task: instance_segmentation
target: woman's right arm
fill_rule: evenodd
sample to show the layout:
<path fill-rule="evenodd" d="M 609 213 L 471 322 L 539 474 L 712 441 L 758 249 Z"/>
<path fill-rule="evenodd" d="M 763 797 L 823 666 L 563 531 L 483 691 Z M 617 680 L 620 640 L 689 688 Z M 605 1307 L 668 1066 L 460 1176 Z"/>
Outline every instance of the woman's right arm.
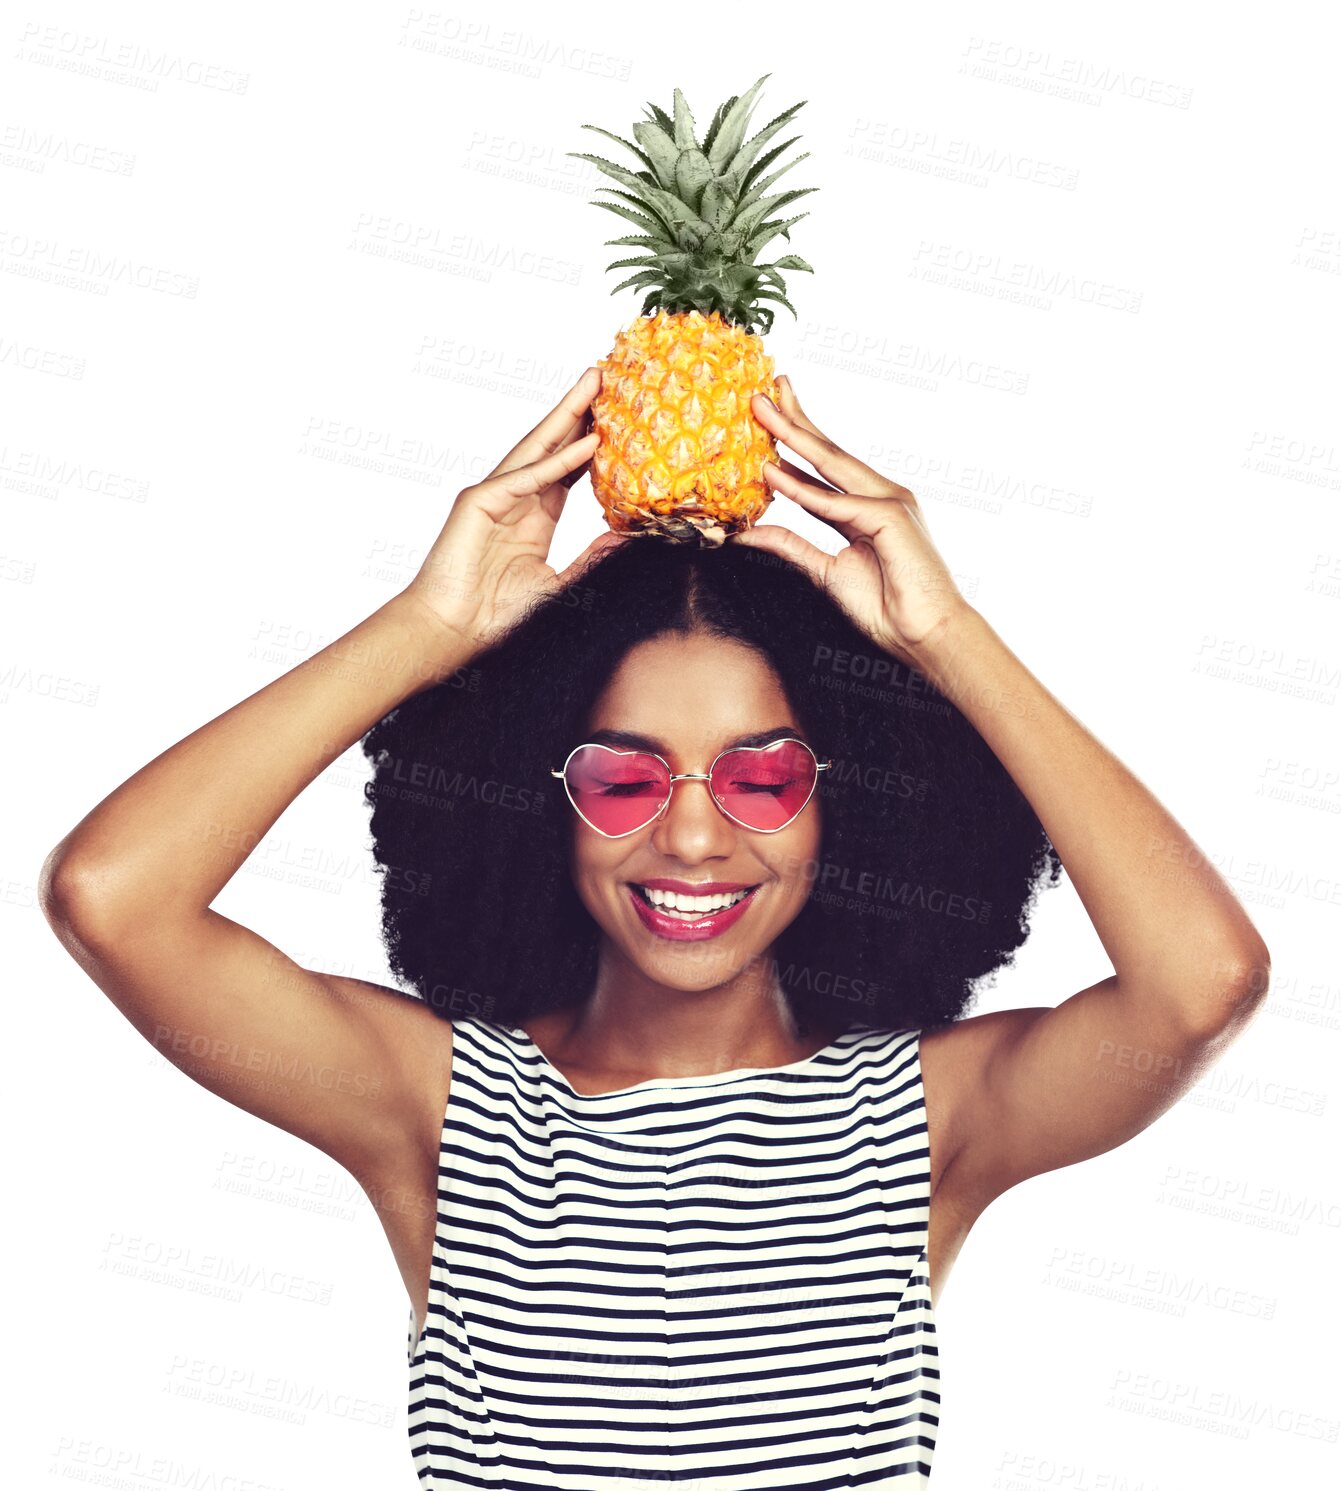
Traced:
<path fill-rule="evenodd" d="M 590 462 L 595 436 L 584 432 L 600 375 L 586 375 L 483 481 L 460 492 L 437 540 L 411 584 L 348 633 L 151 760 L 88 813 L 48 855 L 39 883 L 43 910 L 64 946 L 146 1039 L 192 1078 L 219 1096 L 321 1148 L 362 1180 L 432 1172 L 450 1065 L 450 1034 L 442 1019 L 416 997 L 384 986 L 301 968 L 262 937 L 211 909 L 211 903 L 290 803 L 324 769 L 404 699 L 446 678 L 505 631 L 530 602 L 563 585 L 616 537 L 603 533 L 559 576 L 546 561 L 569 485 Z"/>
<path fill-rule="evenodd" d="M 463 666 L 473 650 L 414 596 L 404 591 L 339 639 L 155 757 L 96 806 L 50 853 L 42 871 L 42 908 L 61 942 L 125 1016 L 162 1055 L 215 1094 L 317 1145 L 356 1175 L 379 1174 L 379 1157 L 403 1153 L 407 1138 L 425 1133 L 422 1109 L 444 1091 L 444 1024 L 422 1002 L 397 990 L 304 969 L 259 935 L 210 908 L 213 901 L 286 808 L 319 773 L 400 702 Z"/>

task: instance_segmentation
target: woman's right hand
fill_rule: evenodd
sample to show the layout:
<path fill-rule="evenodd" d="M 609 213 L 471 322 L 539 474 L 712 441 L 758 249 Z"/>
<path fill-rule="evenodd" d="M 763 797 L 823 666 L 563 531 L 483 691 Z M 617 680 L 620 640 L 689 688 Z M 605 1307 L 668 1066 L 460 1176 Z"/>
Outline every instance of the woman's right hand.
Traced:
<path fill-rule="evenodd" d="M 600 387 L 600 369 L 589 368 L 558 405 L 510 451 L 485 479 L 460 491 L 437 540 L 400 598 L 426 611 L 443 634 L 453 668 L 459 664 L 462 645 L 472 652 L 489 647 L 538 597 L 564 588 L 597 554 L 628 540 L 608 530 L 600 535 L 560 574 L 547 563 L 549 547 L 569 489 L 587 467 L 599 441 L 591 426 L 590 406 Z"/>

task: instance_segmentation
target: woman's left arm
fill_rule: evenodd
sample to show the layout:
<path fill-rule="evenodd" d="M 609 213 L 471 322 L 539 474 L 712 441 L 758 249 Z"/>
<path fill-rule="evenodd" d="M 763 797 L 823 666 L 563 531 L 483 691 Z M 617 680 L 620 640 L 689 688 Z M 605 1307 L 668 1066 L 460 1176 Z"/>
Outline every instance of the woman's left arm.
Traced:
<path fill-rule="evenodd" d="M 961 1152 L 959 1181 L 973 1180 L 991 1195 L 1028 1177 L 1103 1153 L 1137 1134 L 1181 1097 L 1251 1018 L 1269 986 L 1269 954 L 1264 942 L 1221 874 L 1152 793 L 1047 690 L 978 612 L 965 605 L 916 650 L 915 664 L 970 720 L 1029 800 L 1056 849 L 1114 967 L 1115 974 L 1049 1008 L 1011 1010 L 983 1017 L 956 1056 L 971 1068 L 960 1092 L 956 1129 Z"/>
<path fill-rule="evenodd" d="M 1114 967 L 1115 974 L 1051 1007 L 1012 1009 L 960 1021 L 954 1159 L 991 1195 L 1033 1175 L 1110 1150 L 1144 1128 L 1178 1099 L 1251 1017 L 1267 991 L 1270 961 L 1265 943 L 1227 883 L 1155 796 L 1047 690 L 957 589 L 929 536 L 913 495 L 841 450 L 805 417 L 786 380 L 779 380 L 783 411 L 756 398 L 755 414 L 777 439 L 805 457 L 831 486 L 786 462 L 764 467 L 771 486 L 844 534 L 848 547 L 830 556 L 786 528 L 757 528 L 734 540 L 776 550 L 810 570 L 875 641 L 928 678 L 971 722 L 1031 804 L 1067 871 Z"/>

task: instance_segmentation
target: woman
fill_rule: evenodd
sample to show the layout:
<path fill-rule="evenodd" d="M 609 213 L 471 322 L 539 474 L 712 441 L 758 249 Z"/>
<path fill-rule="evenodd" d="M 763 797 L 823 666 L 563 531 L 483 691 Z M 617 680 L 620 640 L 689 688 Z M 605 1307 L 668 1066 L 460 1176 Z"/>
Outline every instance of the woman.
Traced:
<path fill-rule="evenodd" d="M 1268 952 L 1232 893 L 1166 811 L 1042 686 L 955 588 L 912 495 L 840 449 L 807 418 L 785 379 L 782 409 L 756 398 L 753 414 L 820 479 L 785 460 L 765 468 L 772 487 L 848 540 L 833 557 L 779 526 L 761 526 L 710 553 L 604 535 L 560 575 L 545 562 L 568 486 L 592 457 L 593 368 L 487 478 L 462 492 L 415 580 L 354 630 L 154 759 L 95 808 L 47 857 L 42 904 L 63 942 L 141 1032 L 199 1083 L 325 1150 L 360 1180 L 381 1217 L 409 1293 L 410 1442 L 424 1484 L 605 1489 L 670 1477 L 706 1489 L 924 1483 L 940 1418 L 933 1306 L 966 1233 L 990 1201 L 1025 1178 L 1113 1149 L 1167 1109 L 1252 1015 L 1267 987 Z M 209 906 L 290 801 L 359 739 L 377 766 L 369 786 L 390 964 L 419 995 L 304 968 Z M 1116 972 L 1058 1004 L 963 1018 L 975 982 L 1011 960 L 1038 885 L 1065 864 Z M 1183 860 L 1202 868 L 1169 896 L 1164 866 Z M 1135 1050 L 1164 1080 L 1126 1083 Z"/>

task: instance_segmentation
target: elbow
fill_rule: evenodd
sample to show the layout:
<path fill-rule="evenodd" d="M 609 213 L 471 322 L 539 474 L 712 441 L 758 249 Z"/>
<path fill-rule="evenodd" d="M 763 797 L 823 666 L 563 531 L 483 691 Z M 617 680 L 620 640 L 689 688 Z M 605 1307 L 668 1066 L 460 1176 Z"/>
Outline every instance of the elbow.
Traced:
<path fill-rule="evenodd" d="M 72 929 L 89 925 L 103 899 L 98 889 L 104 878 L 96 868 L 65 852 L 64 845 L 60 843 L 46 856 L 39 873 L 37 891 L 39 906 L 48 922 L 55 930 Z"/>
<path fill-rule="evenodd" d="M 73 889 L 73 878 L 63 859 L 61 846 L 57 845 L 47 855 L 41 867 L 37 882 L 37 897 L 39 906 L 47 920 L 53 926 L 67 918 L 70 907 Z"/>
<path fill-rule="evenodd" d="M 1118 977 L 1118 988 L 1140 1002 L 1153 1020 L 1171 1023 L 1188 1043 L 1218 1045 L 1226 1038 L 1233 1038 L 1250 1022 L 1264 1000 L 1270 985 L 1270 955 L 1261 938 L 1253 937 L 1224 942 L 1186 965 L 1172 966 L 1166 954 L 1159 976 Z"/>
<path fill-rule="evenodd" d="M 1200 1028 L 1209 1035 L 1237 1031 L 1251 1019 L 1265 999 L 1270 986 L 1271 967 L 1269 950 L 1259 938 L 1247 944 L 1229 949 L 1214 962 L 1205 979 L 1195 1006 L 1195 1018 Z"/>
<path fill-rule="evenodd" d="M 1269 989 L 1271 969 L 1270 954 L 1264 942 L 1259 938 L 1246 948 L 1224 959 L 1219 971 L 1219 980 L 1225 996 L 1230 1002 L 1240 1004 L 1258 1004 L 1264 999 Z"/>

